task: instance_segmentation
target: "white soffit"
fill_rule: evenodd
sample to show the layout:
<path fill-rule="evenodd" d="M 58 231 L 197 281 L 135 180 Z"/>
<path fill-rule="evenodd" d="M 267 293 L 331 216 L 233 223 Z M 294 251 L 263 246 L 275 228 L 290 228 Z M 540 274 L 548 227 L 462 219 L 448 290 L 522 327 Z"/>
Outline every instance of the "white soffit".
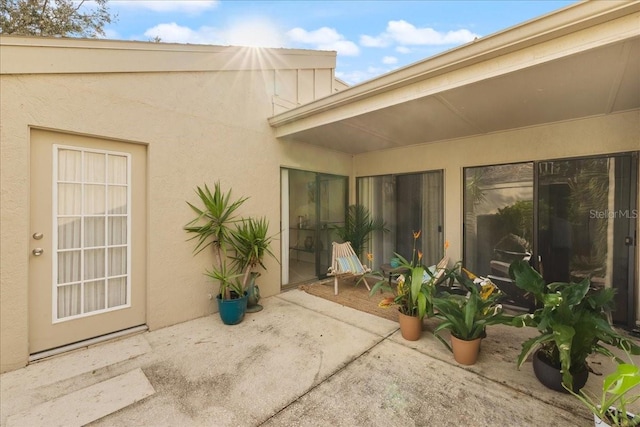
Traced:
<path fill-rule="evenodd" d="M 352 154 L 463 137 L 555 122 L 640 109 L 640 1 L 628 2 L 595 2 L 581 3 L 385 75 L 330 96 L 272 117 L 270 122 L 279 138 L 304 142 Z"/>

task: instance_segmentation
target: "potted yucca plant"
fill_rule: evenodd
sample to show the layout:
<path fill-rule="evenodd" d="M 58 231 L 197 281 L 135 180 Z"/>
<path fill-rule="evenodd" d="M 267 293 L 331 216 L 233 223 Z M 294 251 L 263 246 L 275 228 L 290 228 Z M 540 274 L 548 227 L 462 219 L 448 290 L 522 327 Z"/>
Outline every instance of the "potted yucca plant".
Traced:
<path fill-rule="evenodd" d="M 261 274 L 255 270 L 259 267 L 266 270 L 264 259 L 267 254 L 275 259 L 275 256 L 270 248 L 273 237 L 268 235 L 269 222 L 265 217 L 244 219 L 236 225 L 235 230 L 231 233 L 232 237 L 232 245 L 235 251 L 234 259 L 236 268 L 242 275 L 242 289 L 246 291 L 248 296 L 247 311 L 252 312 L 260 311 L 263 307 L 258 304 L 260 297 L 258 285 L 254 281 Z"/>
<path fill-rule="evenodd" d="M 198 253 L 209 247 L 213 247 L 214 265 L 205 274 L 218 283 L 220 287 L 216 297 L 219 307 L 220 316 L 225 324 L 236 324 L 243 320 L 247 305 L 248 296 L 247 287 L 252 277 L 251 272 L 258 264 L 264 267 L 263 258 L 266 253 L 272 255 L 269 246 L 272 238 L 267 237 L 268 225 L 266 218 L 237 218 L 237 211 L 247 198 L 232 199 L 232 191 L 223 192 L 220 183 L 216 182 L 212 192 L 207 185 L 197 188 L 196 193 L 202 203 L 198 206 L 188 203 L 197 216 L 184 227 L 187 232 L 194 235 L 190 240 L 197 240 L 194 252 Z"/>

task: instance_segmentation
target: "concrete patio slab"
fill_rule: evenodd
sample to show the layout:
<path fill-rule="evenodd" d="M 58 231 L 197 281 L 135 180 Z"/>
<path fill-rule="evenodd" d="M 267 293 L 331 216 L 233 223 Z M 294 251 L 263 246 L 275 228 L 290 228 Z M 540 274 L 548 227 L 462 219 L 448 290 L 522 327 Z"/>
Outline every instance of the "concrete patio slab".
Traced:
<path fill-rule="evenodd" d="M 398 324 L 395 322 L 341 305 L 321 298 L 318 298 L 305 292 L 295 291 L 289 291 L 278 296 L 278 297 L 289 302 L 293 303 L 348 324 L 370 332 L 380 336 L 387 336 L 394 332 L 398 329 Z"/>
<path fill-rule="evenodd" d="M 7 421 L 7 427 L 14 427 L 45 425 L 52 427 L 80 427 L 92 422 L 152 395 L 155 391 L 140 368 L 138 368 L 128 373 L 120 375 L 89 387 L 70 393 L 43 403 L 20 413 L 10 416 Z"/>
<path fill-rule="evenodd" d="M 72 405 L 80 399 L 65 397 L 139 369 L 156 393 L 140 400 L 134 388 L 121 388 L 122 400 L 135 402 L 88 424 L 95 426 L 186 426 L 375 425 L 463 425 L 486 426 L 589 425 L 589 414 L 573 397 L 548 390 L 536 380 L 529 365 L 517 370 L 514 362 L 523 339 L 531 331 L 507 327 L 489 330 L 477 364 L 469 367 L 458 365 L 446 348 L 433 337 L 434 319 L 426 320 L 423 336 L 416 343 L 403 340 L 397 330 L 397 323 L 316 297 L 299 290 L 294 290 L 261 300 L 264 310 L 247 315 L 242 323 L 234 326 L 223 325 L 218 314 L 126 338 L 38 362 L 0 377 L 0 424 L 7 427 L 17 414 L 27 418 L 56 401 L 65 401 L 70 413 L 87 407 Z M 50 419 L 31 418 L 29 426 L 50 425 L 57 420 L 52 413 Z M 592 389 L 599 387 L 599 378 L 594 376 L 586 386 Z"/>
<path fill-rule="evenodd" d="M 435 359 L 392 341 L 385 341 L 275 416 L 264 425 L 271 426 L 403 426 L 407 425 L 432 426 L 585 426 L 585 420 L 571 413 L 551 405 L 542 405 L 539 400 L 500 385 L 466 370 Z"/>
<path fill-rule="evenodd" d="M 2 375 L 3 388 L 36 389 L 73 377 L 109 366 L 125 360 L 135 358 L 152 350 L 147 340 L 143 335 L 136 335 L 124 340 L 118 340 L 110 342 L 110 351 L 105 353 L 103 345 L 97 345 L 77 350 L 63 354 L 55 363 L 33 363 L 25 369 L 7 373 Z M 47 361 L 56 360 L 58 356 L 54 356 Z"/>

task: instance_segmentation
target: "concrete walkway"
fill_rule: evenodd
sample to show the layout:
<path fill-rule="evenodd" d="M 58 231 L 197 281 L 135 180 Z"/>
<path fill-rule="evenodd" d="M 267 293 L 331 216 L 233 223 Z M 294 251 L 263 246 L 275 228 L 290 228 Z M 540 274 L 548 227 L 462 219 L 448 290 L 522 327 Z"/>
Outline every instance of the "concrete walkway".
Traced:
<path fill-rule="evenodd" d="M 518 372 L 515 362 L 522 341 L 532 334 L 530 330 L 505 327 L 490 328 L 477 364 L 470 367 L 458 365 L 448 351 L 432 335 L 435 320 L 427 320 L 422 338 L 416 342 L 404 341 L 397 329 L 397 323 L 348 308 L 297 290 L 261 300 L 264 311 L 247 315 L 241 325 L 223 326 L 217 314 L 196 320 L 98 345 L 39 362 L 0 377 L 0 421 L 2 426 L 261 426 L 592 426 L 589 414 L 573 397 L 548 390 L 535 379 L 529 362 Z M 586 387 L 596 391 L 602 378 L 592 375 Z"/>

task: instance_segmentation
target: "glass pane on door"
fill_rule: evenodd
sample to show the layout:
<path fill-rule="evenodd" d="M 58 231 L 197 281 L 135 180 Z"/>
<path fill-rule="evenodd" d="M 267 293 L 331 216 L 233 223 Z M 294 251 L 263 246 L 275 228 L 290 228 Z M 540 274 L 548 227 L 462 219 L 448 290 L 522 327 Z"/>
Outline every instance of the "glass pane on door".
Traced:
<path fill-rule="evenodd" d="M 54 321 L 67 320 L 74 317 L 95 314 L 110 308 L 124 307 L 129 303 L 120 285 L 111 290 L 109 279 L 118 277 L 128 284 L 130 267 L 127 255 L 129 246 L 128 233 L 130 216 L 128 202 L 130 189 L 128 174 L 129 156 L 80 148 L 55 146 L 56 185 L 54 191 L 55 220 L 57 225 L 54 231 L 58 245 L 53 258 L 58 274 L 53 287 L 56 311 Z M 108 297 L 109 307 L 104 305 Z"/>
<path fill-rule="evenodd" d="M 396 175 L 396 240 L 395 245 L 396 251 L 406 259 L 411 260 L 413 248 L 413 233 L 422 229 L 423 190 L 420 174 Z"/>
<path fill-rule="evenodd" d="M 413 232 L 422 231 L 416 247 L 424 254 L 423 265 L 435 265 L 444 255 L 443 222 L 443 180 L 441 171 L 431 171 L 420 173 L 401 175 L 389 175 L 370 177 L 362 177 L 357 180 L 358 202 L 366 207 L 373 218 L 379 218 L 384 221 L 388 232 L 373 234 L 365 251 L 373 254 L 373 268 L 378 270 L 381 264 L 388 264 L 396 252 L 409 260 L 413 254 Z"/>
<path fill-rule="evenodd" d="M 337 240 L 335 233 L 332 229 L 333 226 L 344 224 L 345 214 L 347 207 L 347 191 L 348 183 L 346 177 L 320 174 L 318 177 L 318 214 L 319 222 L 317 228 L 316 242 L 317 262 L 318 269 L 317 272 L 318 277 L 326 277 L 329 268 L 332 260 L 332 242 Z"/>
<path fill-rule="evenodd" d="M 529 308 L 534 304 L 511 280 L 508 273 L 509 265 L 517 259 L 530 259 L 533 243 L 534 172 L 533 163 L 523 163 L 466 168 L 464 172 L 465 183 L 464 196 L 464 260 L 466 268 L 478 275 L 491 278 L 506 295 L 505 303 L 516 307 Z"/>
<path fill-rule="evenodd" d="M 346 209 L 348 182 L 347 177 L 294 170 L 288 170 L 288 234 L 288 284 L 298 283 L 325 277 L 331 262 L 331 244 L 335 237 L 332 231 L 332 226 L 340 224 L 344 221 Z"/>
<path fill-rule="evenodd" d="M 632 299 L 633 292 L 630 288 L 630 263 L 633 258 L 629 243 L 635 234 L 635 223 L 633 194 L 637 194 L 632 156 L 614 156 L 594 158 L 565 160 L 543 162 L 538 165 L 539 177 L 539 225 L 538 236 L 539 268 L 546 281 L 577 282 L 589 277 L 592 285 L 598 287 L 614 287 L 616 291 L 616 308 L 613 314 L 615 322 L 628 323 L 632 309 L 627 302 Z"/>
<path fill-rule="evenodd" d="M 311 172 L 292 170 L 289 173 L 289 245 L 289 283 L 296 283 L 306 281 L 316 277 L 316 262 L 314 248 L 316 213 L 316 174 Z"/>

